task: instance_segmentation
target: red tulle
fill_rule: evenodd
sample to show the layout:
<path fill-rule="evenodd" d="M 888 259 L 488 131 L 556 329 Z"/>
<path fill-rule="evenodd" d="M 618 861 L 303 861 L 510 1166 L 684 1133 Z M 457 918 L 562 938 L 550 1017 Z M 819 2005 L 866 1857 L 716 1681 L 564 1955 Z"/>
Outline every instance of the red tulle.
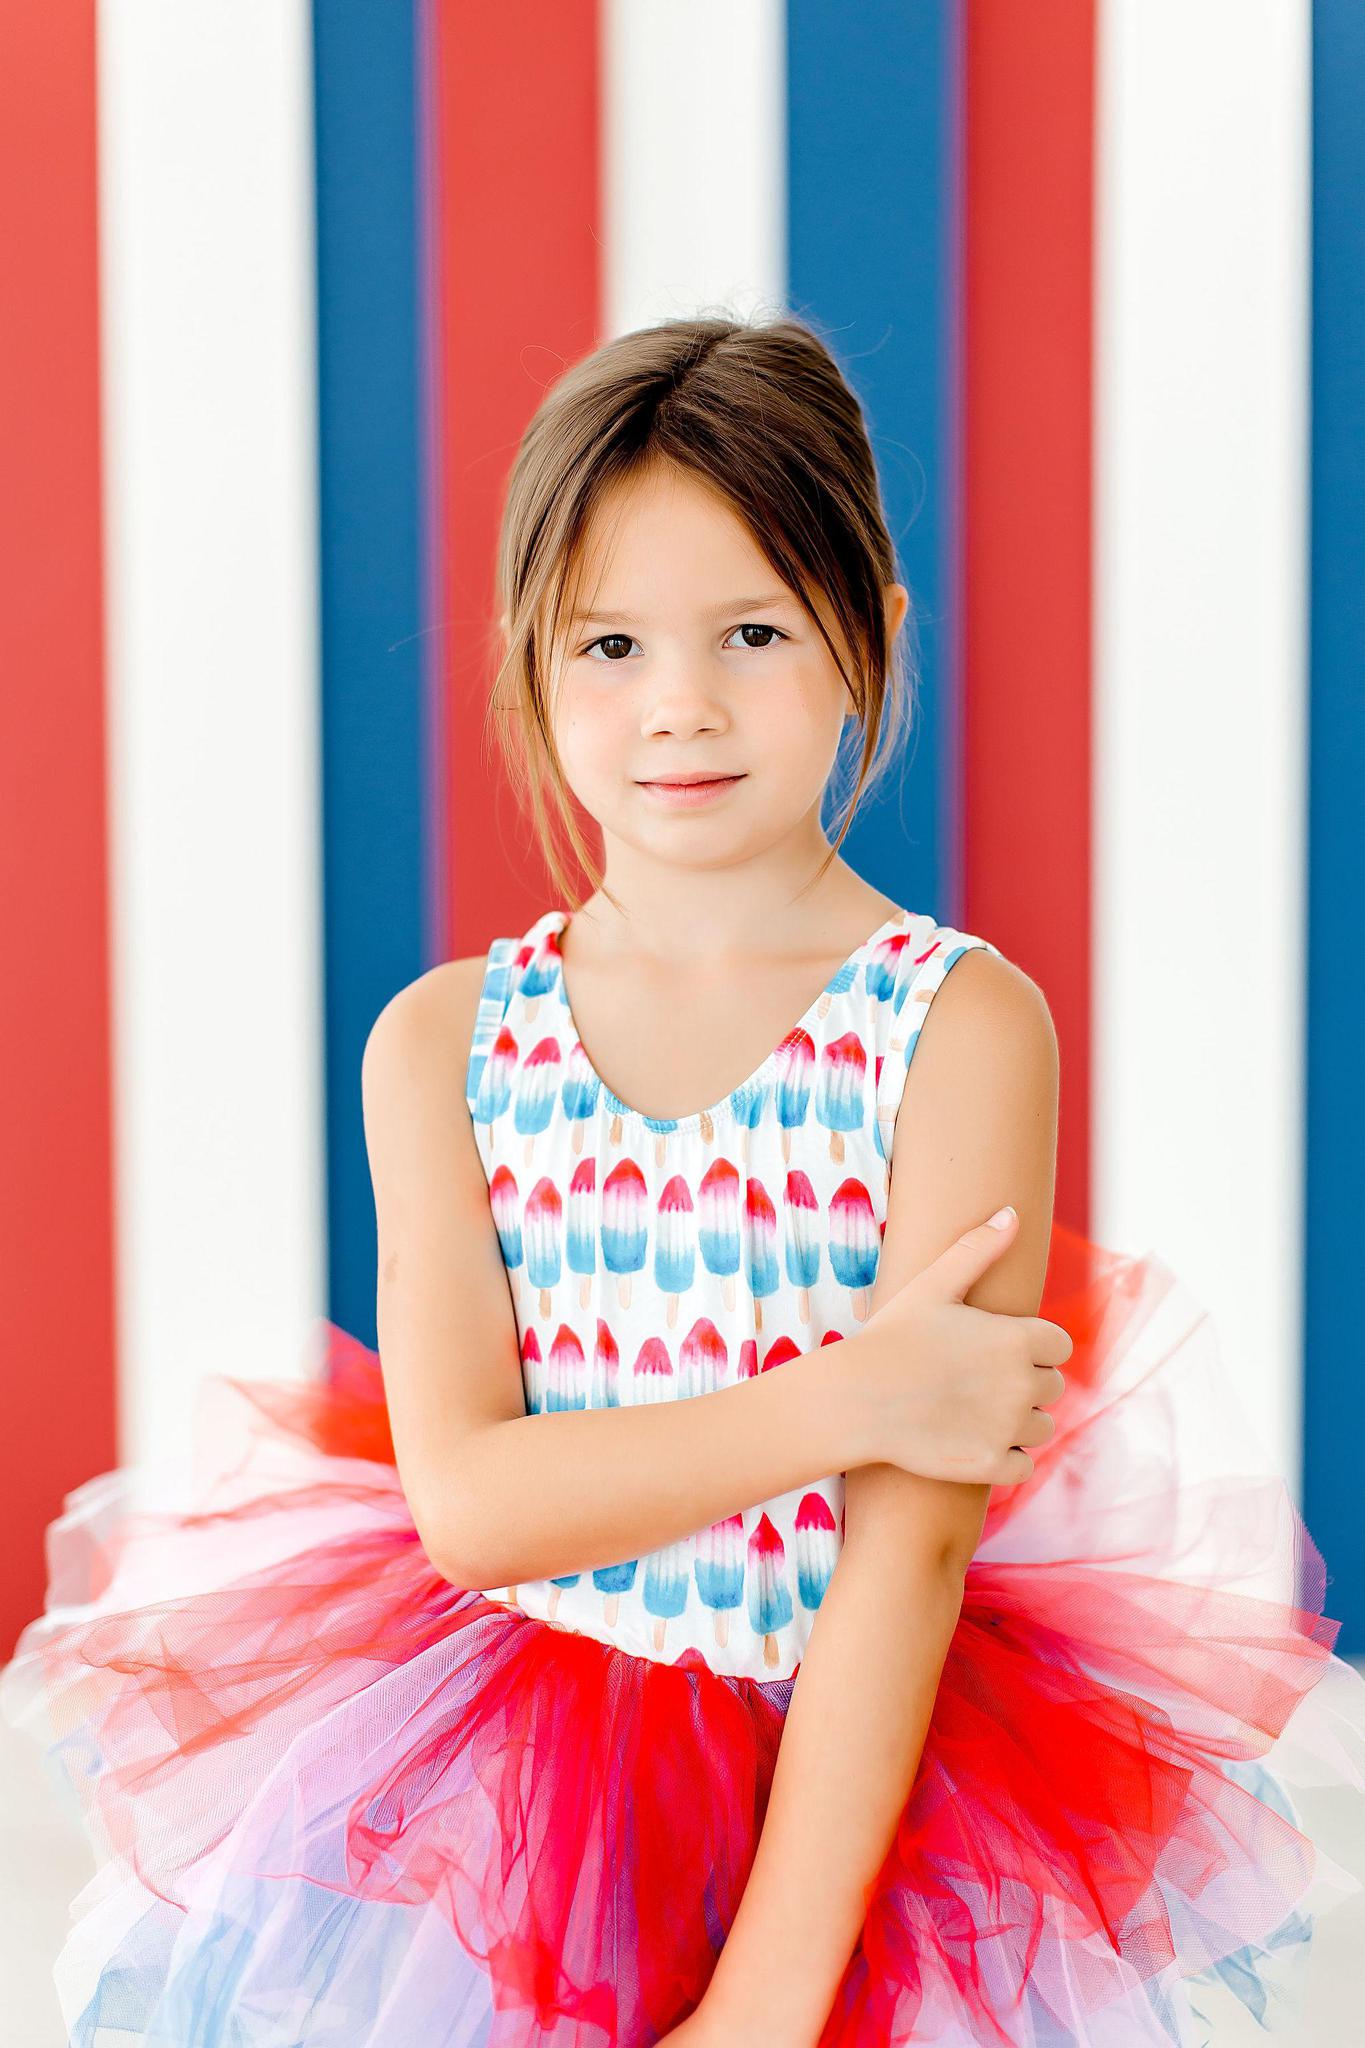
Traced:
<path fill-rule="evenodd" d="M 489 1981 L 492 2048 L 546 2041 L 652 2043 L 700 2001 L 743 1891 L 762 1824 L 791 1684 L 719 1676 L 690 1651 L 674 1666 L 639 1658 L 448 1585 L 425 1557 L 397 1478 L 377 1356 L 329 1324 L 323 1376 L 306 1384 L 220 1379 L 205 1384 L 185 1502 L 142 1506 L 127 1472 L 79 1488 L 49 1532 L 50 1599 L 4 1676 L 8 1702 L 44 1709 L 97 1839 L 148 1893 L 187 1913 L 227 1876 L 283 1887 L 292 1881 L 441 1914 Z M 1222 1767 L 1262 1757 L 1331 1662 L 1338 1623 L 1322 1618 L 1325 1568 L 1273 1468 L 1237 1446 L 1206 1322 L 1154 1259 L 1124 1259 L 1057 1225 L 1042 1312 L 1074 1337 L 1055 1434 L 1027 1482 L 994 1491 L 917 1770 L 826 2026 L 821 2048 L 921 2040 L 1010 2043 L 1057 2039 L 1167 2039 L 1158 2029 L 1100 2035 L 1098 2017 L 1271 1938 L 1310 1888 L 1316 1852 L 1296 1825 Z M 1228 1421 L 1216 1447 L 1201 1441 L 1206 1408 Z"/>

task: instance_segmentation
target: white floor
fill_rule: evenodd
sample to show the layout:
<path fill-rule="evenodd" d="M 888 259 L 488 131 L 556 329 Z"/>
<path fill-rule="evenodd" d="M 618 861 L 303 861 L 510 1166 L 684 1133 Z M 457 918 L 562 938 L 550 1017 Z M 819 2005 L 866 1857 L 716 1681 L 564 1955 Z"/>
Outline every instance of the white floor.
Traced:
<path fill-rule="evenodd" d="M 88 1847 L 47 1786 L 40 1750 L 32 1738 L 0 1726 L 0 2048 L 66 2048 L 66 2037 L 51 1980 L 52 1963 L 66 1932 L 68 1902 L 90 1875 L 93 1867 Z M 1302 2016 L 1273 2035 L 1276 2048 L 1365 2048 L 1365 1896 L 1364 1892 L 1323 1917 L 1315 1932 Z M 1344 1840 L 1331 1794 L 1319 1794 L 1315 1804 L 1296 1791 L 1306 1827 L 1325 1851 L 1351 1870 L 1365 1870 L 1365 1842 Z M 1217 2048 L 1266 2048 L 1267 2034 L 1231 1995 L 1217 2010 L 1213 2040 Z M 1204 2009 L 1212 2022 L 1216 2013 L 1210 2000 Z"/>

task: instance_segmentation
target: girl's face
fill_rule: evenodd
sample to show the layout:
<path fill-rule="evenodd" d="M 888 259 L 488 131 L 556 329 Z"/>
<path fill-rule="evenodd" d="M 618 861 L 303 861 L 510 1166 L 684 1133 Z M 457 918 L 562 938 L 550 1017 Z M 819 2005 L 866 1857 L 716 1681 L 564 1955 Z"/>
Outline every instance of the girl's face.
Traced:
<path fill-rule="evenodd" d="M 755 857 L 794 835 L 809 833 L 816 859 L 828 844 L 818 821 L 821 797 L 852 700 L 824 641 L 793 592 L 784 586 L 728 503 L 696 477 L 668 466 L 656 468 L 621 485 L 599 509 L 585 542 L 576 617 L 567 615 L 551 666 L 551 721 L 568 786 L 605 833 L 643 857 L 695 866 L 726 867 Z M 735 778 L 691 795 L 667 786 L 669 778 L 702 775 Z M 908 593 L 895 584 L 891 619 L 898 627 Z M 832 617 L 820 598 L 821 616 L 839 645 Z"/>

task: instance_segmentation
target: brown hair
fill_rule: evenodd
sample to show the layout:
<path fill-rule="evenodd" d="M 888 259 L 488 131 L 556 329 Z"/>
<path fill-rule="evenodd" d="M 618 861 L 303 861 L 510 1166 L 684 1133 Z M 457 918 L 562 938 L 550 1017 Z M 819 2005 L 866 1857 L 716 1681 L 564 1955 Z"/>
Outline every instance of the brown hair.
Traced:
<path fill-rule="evenodd" d="M 549 700 L 550 658 L 564 611 L 575 603 L 584 542 L 594 508 L 622 480 L 663 462 L 692 473 L 724 496 L 818 627 L 849 690 L 862 742 L 856 782 L 843 808 L 823 874 L 847 831 L 862 793 L 878 779 L 909 721 L 913 682 L 897 646 L 887 649 L 882 588 L 899 577 L 862 408 L 824 342 L 803 321 L 787 316 L 759 325 L 711 317 L 668 321 L 609 339 L 555 381 L 526 428 L 509 478 L 495 567 L 501 654 L 489 705 L 512 786 L 529 806 L 555 882 L 566 900 L 573 893 L 552 826 L 557 819 L 587 873 L 603 880 L 578 826 L 554 741 Z M 852 675 L 810 601 L 813 588 L 826 599 L 852 660 Z M 845 752 L 841 739 L 832 782 Z"/>

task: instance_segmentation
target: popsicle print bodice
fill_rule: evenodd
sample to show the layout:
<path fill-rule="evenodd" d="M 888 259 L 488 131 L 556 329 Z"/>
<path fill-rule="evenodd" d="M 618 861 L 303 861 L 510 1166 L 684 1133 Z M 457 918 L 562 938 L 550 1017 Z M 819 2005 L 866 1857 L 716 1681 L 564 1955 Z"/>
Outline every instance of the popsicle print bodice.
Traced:
<path fill-rule="evenodd" d="M 488 951 L 465 1088 L 514 1305 L 527 1414 L 677 1400 L 723 1388 L 856 1331 L 867 1315 L 885 1224 L 893 1140 L 910 1059 L 931 998 L 958 957 L 990 942 L 901 908 L 862 941 L 756 1071 L 718 1103 L 682 1118 L 651 1118 L 618 1099 L 589 1062 L 566 999 L 558 941 L 571 913 L 553 908 L 521 936 L 495 939 Z M 661 1662 L 695 1650 L 714 1671 L 770 1680 L 796 1672 L 843 1540 L 844 1476 L 838 1474 L 754 1505 L 653 1552 L 556 1578 L 481 1590 L 534 1616 Z"/>

